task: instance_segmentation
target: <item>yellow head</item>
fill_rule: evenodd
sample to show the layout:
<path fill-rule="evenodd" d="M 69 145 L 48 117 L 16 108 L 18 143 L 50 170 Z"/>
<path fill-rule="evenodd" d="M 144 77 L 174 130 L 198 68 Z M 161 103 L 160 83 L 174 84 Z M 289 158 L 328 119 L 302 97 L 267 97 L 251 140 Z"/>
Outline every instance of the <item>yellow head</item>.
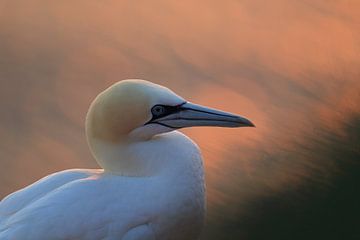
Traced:
<path fill-rule="evenodd" d="M 184 100 L 168 89 L 159 85 L 154 84 L 150 82 L 142 80 L 125 80 L 116 83 L 98 95 L 91 105 L 88 112 L 86 120 L 86 130 L 88 137 L 95 138 L 107 141 L 117 141 L 128 137 L 132 131 L 142 126 L 152 118 L 151 107 L 157 104 L 167 104 L 174 105 L 181 104 Z"/>

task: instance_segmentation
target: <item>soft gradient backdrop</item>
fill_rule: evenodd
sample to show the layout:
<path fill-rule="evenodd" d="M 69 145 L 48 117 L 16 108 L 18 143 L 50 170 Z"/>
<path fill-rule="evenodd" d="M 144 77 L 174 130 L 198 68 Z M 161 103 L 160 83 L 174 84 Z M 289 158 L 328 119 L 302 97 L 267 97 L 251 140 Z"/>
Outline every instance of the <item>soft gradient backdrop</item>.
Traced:
<path fill-rule="evenodd" d="M 95 95 L 116 81 L 128 78 L 143 78 L 166 86 L 191 101 L 244 115 L 254 122 L 258 128 L 227 129 L 199 128 L 183 130 L 200 145 L 205 159 L 208 195 L 208 219 L 202 240 L 273 239 L 360 239 L 360 52 L 360 1 L 291 0 L 165 1 L 143 1 L 87 0 L 69 1 L 25 0 L 1 0 L 0 8 L 0 198 L 52 172 L 70 168 L 97 168 L 96 164 L 88 150 L 84 134 L 84 118 L 88 107 Z"/>

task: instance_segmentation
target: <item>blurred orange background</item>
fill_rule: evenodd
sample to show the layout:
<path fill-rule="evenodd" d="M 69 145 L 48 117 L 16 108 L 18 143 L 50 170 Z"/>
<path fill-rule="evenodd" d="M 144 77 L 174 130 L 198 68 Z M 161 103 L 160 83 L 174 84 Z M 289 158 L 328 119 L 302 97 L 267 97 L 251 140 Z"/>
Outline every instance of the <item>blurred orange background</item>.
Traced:
<path fill-rule="evenodd" d="M 284 0 L 262 1 L 256 0 L 226 1 L 84 1 L 4 0 L 0 2 L 0 164 L 0 198 L 52 172 L 70 168 L 98 168 L 87 148 L 84 132 L 84 120 L 89 104 L 98 93 L 116 81 L 129 78 L 143 78 L 168 87 L 190 101 L 243 115 L 252 120 L 258 128 L 225 129 L 196 128 L 183 130 L 200 145 L 205 160 L 208 195 L 208 223 L 202 239 L 261 239 L 249 225 L 262 226 L 264 216 L 266 225 L 272 221 L 266 214 L 256 216 L 253 203 L 265 200 L 257 208 L 271 198 L 277 199 L 290 190 L 299 191 L 308 205 L 314 197 L 300 192 L 308 186 L 319 186 L 326 199 L 332 197 L 329 188 L 336 185 L 339 176 L 349 176 L 339 168 L 339 162 L 349 160 L 341 151 L 359 154 L 359 134 L 348 136 L 359 128 L 360 110 L 360 1 L 326 1 L 316 0 L 288 1 Z M 334 149 L 331 144 L 349 147 L 330 154 L 325 149 Z M 290 230 L 285 239 L 305 236 Z M 303 209 L 303 201 L 294 206 L 305 215 L 309 208 Z M 298 201 L 297 193 L 285 199 Z M 359 165 L 351 160 L 352 168 L 359 170 Z M 281 235 L 270 231 L 276 239 L 281 239 Z M 282 222 L 292 222 L 285 217 Z M 339 153 L 340 158 L 331 158 Z M 350 215 L 343 218 L 351 219 Z"/>

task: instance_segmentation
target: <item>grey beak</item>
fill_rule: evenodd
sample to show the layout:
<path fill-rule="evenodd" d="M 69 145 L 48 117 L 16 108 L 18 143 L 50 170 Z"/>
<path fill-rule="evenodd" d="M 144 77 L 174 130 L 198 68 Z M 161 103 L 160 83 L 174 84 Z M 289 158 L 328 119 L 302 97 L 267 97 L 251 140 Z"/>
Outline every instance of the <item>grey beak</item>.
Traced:
<path fill-rule="evenodd" d="M 156 120 L 156 124 L 157 123 L 173 128 L 180 128 L 196 126 L 207 126 L 230 127 L 255 127 L 255 125 L 249 120 L 241 116 L 218 110 L 206 107 L 188 102 L 186 102 L 180 106 L 178 111 L 163 117 Z"/>

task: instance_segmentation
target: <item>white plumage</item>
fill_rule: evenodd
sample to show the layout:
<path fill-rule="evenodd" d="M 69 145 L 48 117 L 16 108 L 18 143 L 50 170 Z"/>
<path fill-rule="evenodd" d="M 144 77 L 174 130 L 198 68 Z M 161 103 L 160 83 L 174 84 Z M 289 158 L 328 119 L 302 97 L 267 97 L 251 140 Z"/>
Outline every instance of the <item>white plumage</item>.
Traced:
<path fill-rule="evenodd" d="M 235 126 L 252 126 L 251 122 L 241 117 L 186 102 L 180 97 L 164 87 L 141 80 L 126 80 L 113 85 L 98 96 L 91 105 L 86 122 L 86 130 L 89 146 L 102 169 L 73 169 L 52 174 L 25 188 L 11 194 L 0 202 L 0 240 L 61 240 L 70 239 L 93 240 L 103 239 L 110 240 L 190 240 L 198 238 L 204 221 L 205 205 L 204 175 L 201 156 L 197 146 L 186 136 L 174 130 L 183 127 L 206 125 L 237 127 Z"/>

